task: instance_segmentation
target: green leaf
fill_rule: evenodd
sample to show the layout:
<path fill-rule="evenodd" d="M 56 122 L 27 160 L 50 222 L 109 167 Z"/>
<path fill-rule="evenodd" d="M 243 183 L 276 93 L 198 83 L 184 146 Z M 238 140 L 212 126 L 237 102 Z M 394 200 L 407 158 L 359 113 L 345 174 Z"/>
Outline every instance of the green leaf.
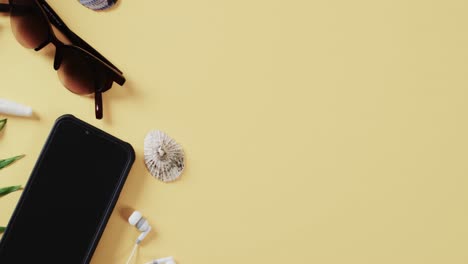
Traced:
<path fill-rule="evenodd" d="M 11 186 L 3 188 L 0 188 L 0 197 L 1 197 L 10 193 L 17 191 L 21 189 L 21 185 L 16 185 L 18 186 Z"/>
<path fill-rule="evenodd" d="M 2 169 L 6 167 L 16 161 L 24 157 L 26 155 L 18 155 L 20 156 L 16 156 L 11 158 L 0 160 L 0 169 Z"/>
<path fill-rule="evenodd" d="M 4 119 L 0 120 L 0 131 L 3 129 L 7 122 L 7 119 Z"/>
<path fill-rule="evenodd" d="M 7 229 L 5 227 L 0 226 L 0 233 L 2 233 Z"/>

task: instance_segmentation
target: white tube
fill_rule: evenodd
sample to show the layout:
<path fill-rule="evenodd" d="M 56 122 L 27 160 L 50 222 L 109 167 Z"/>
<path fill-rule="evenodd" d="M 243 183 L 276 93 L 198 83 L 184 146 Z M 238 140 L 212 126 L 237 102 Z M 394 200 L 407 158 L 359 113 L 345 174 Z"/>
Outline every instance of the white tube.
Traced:
<path fill-rule="evenodd" d="M 4 99 L 0 99 L 0 113 L 3 114 L 17 116 L 27 117 L 31 117 L 32 115 L 32 108 L 28 106 L 22 105 L 15 102 Z"/>

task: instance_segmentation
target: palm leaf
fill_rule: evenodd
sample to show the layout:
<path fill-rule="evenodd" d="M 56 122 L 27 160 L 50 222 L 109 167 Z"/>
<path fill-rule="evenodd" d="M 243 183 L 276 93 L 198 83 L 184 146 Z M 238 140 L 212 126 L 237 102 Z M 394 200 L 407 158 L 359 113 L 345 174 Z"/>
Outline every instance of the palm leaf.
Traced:
<path fill-rule="evenodd" d="M 3 129 L 7 122 L 7 119 L 4 119 L 0 120 L 0 131 Z"/>
<path fill-rule="evenodd" d="M 18 155 L 20 156 L 16 156 L 11 158 L 0 160 L 0 169 L 2 169 L 13 163 L 18 160 L 24 157 L 26 155 Z"/>
<path fill-rule="evenodd" d="M 16 185 L 18 186 L 11 186 L 3 188 L 0 188 L 0 197 L 1 197 L 10 193 L 17 191 L 21 189 L 21 185 Z"/>

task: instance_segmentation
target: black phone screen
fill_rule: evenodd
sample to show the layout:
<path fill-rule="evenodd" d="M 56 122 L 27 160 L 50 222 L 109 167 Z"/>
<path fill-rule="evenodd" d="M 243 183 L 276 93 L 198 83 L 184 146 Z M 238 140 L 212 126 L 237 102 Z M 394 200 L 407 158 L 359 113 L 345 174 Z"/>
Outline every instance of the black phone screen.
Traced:
<path fill-rule="evenodd" d="M 87 263 L 101 234 L 120 191 L 121 186 L 127 175 L 129 168 L 133 162 L 132 151 L 125 147 L 122 141 L 117 141 L 101 131 L 71 118 L 65 118 L 57 122 L 44 148 L 12 218 L 2 239 L 0 247 L 0 263 Z"/>

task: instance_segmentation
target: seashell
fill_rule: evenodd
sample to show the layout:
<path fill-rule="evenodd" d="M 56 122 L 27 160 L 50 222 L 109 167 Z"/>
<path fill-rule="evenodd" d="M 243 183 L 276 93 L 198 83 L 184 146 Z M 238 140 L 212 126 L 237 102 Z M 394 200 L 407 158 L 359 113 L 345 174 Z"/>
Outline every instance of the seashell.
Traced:
<path fill-rule="evenodd" d="M 185 166 L 184 162 L 185 160 L 183 149 L 178 143 L 163 132 L 158 130 L 152 130 L 146 136 L 144 142 L 144 157 L 145 163 L 151 175 L 164 182 L 170 182 L 179 178 Z"/>
<path fill-rule="evenodd" d="M 80 3 L 90 9 L 98 11 L 107 9 L 113 6 L 117 0 L 79 0 Z"/>

